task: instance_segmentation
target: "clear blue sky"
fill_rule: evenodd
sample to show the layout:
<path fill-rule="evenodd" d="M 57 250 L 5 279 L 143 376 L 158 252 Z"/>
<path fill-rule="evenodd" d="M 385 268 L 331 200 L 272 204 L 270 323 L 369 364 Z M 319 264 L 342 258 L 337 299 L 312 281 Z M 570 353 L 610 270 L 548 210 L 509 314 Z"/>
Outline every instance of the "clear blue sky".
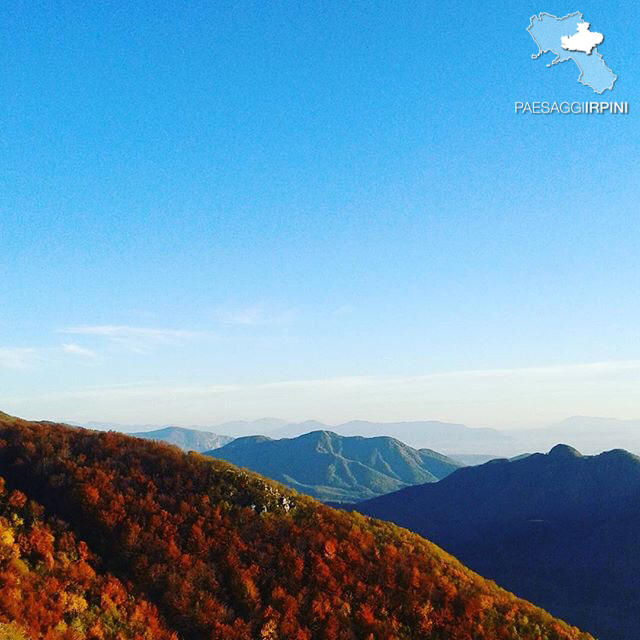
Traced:
<path fill-rule="evenodd" d="M 640 237 L 638 4 L 588 1 L 580 3 L 473 2 L 462 8 L 430 2 L 289 2 L 97 3 L 9 2 L 2 7 L 0 109 L 0 408 L 29 417 L 210 424 L 227 419 L 267 415 L 328 420 L 436 418 L 494 425 L 535 423 L 581 412 L 640 418 Z M 619 81 L 603 98 L 577 82 L 578 71 L 571 61 L 548 70 L 550 55 L 532 61 L 537 48 L 526 30 L 531 15 L 544 11 L 560 16 L 579 10 L 606 41 L 598 48 Z M 628 100 L 629 115 L 551 117 L 514 115 L 515 100 Z"/>

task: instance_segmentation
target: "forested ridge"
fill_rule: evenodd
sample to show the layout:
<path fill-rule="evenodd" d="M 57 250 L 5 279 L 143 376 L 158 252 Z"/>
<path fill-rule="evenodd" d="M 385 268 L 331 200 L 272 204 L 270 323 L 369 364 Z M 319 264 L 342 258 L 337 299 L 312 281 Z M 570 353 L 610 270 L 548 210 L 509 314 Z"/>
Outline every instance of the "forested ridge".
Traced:
<path fill-rule="evenodd" d="M 454 471 L 462 465 L 443 455 L 428 449 L 414 449 L 391 437 L 345 437 L 329 431 L 314 431 L 294 438 L 273 439 L 263 436 L 242 437 L 205 454 L 257 472 L 322 501 L 355 502 L 394 491 L 405 486 L 437 481 Z"/>
<path fill-rule="evenodd" d="M 181 452 L 176 448 L 111 432 L 96 432 L 47 423 L 26 422 L 0 413 L 0 474 L 5 478 L 0 519 L 10 552 L 0 557 L 0 589 L 5 589 L 19 569 L 27 578 L 18 580 L 0 606 L 0 623 L 20 625 L 28 638 L 172 638 L 172 633 L 185 640 L 437 639 L 442 640 L 510 639 L 553 640 L 591 638 L 471 572 L 432 543 L 390 524 L 335 510 L 225 462 Z M 47 583 L 48 571 L 62 571 L 63 590 L 86 601 L 75 608 L 95 612 L 95 619 L 83 619 L 72 605 L 51 621 L 34 621 L 32 609 L 20 605 L 39 592 L 55 600 L 59 582 Z M 122 593 L 114 606 L 123 623 L 116 629 L 100 628 L 105 588 Z M 26 545 L 30 527 L 46 532 L 55 539 L 38 552 Z M 78 562 L 92 578 L 76 576 Z M 16 554 L 26 558 L 23 567 L 15 563 Z"/>

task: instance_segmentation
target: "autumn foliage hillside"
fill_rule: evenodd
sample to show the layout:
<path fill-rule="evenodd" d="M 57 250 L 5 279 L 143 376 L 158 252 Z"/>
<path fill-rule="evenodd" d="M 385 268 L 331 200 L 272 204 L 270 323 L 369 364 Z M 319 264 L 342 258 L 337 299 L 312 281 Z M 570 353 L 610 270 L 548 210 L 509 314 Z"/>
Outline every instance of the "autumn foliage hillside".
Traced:
<path fill-rule="evenodd" d="M 430 542 L 393 525 L 334 510 L 224 462 L 181 452 L 175 448 L 114 433 L 100 433 L 45 423 L 32 423 L 0 416 L 0 473 L 6 480 L 2 526 L 10 532 L 10 554 L 29 556 L 23 569 L 29 577 L 21 590 L 4 592 L 2 600 L 28 598 L 36 588 L 53 599 L 58 583 L 47 583 L 47 571 L 62 571 L 63 590 L 86 601 L 70 607 L 89 611 L 112 581 L 123 591 L 118 605 L 123 625 L 112 635 L 72 630 L 74 610 L 65 619 L 67 635 L 46 635 L 47 623 L 31 623 L 25 607 L 0 606 L 0 622 L 16 622 L 35 631 L 28 637 L 67 638 L 147 638 L 148 630 L 134 627 L 142 618 L 155 621 L 154 639 L 170 638 L 171 631 L 184 640 L 355 640 L 416 639 L 465 640 L 498 639 L 563 640 L 591 638 L 477 576 Z M 14 541 L 30 534 L 14 523 L 11 508 L 23 520 L 27 509 L 36 509 L 35 527 L 61 537 L 59 543 L 49 542 L 44 559 Z M 18 565 L 10 559 L 0 561 L 0 589 L 7 588 Z M 88 579 L 76 574 L 78 561 L 97 568 L 102 573 Z M 44 506 L 43 514 L 28 502 L 17 506 L 11 496 L 22 495 Z M 45 522 L 58 522 L 59 535 Z M 90 631 L 90 620 L 82 628 Z"/>

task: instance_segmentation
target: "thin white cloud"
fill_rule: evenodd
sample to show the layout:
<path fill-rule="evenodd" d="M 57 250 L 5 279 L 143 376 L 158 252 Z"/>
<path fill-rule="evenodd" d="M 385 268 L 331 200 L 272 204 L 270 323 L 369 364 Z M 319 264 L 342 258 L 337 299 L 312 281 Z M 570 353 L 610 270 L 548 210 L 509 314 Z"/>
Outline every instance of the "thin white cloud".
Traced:
<path fill-rule="evenodd" d="M 118 325 L 96 325 L 94 326 L 83 326 L 69 327 L 61 329 L 60 333 L 76 335 L 86 335 L 101 336 L 115 339 L 126 338 L 152 338 L 161 341 L 166 341 L 198 335 L 198 332 L 182 330 L 144 327 L 137 327 Z"/>
<path fill-rule="evenodd" d="M 168 385 L 134 385 L 122 385 L 91 387 L 82 389 L 41 394 L 36 395 L 39 400 L 97 400 L 104 399 L 109 400 L 148 399 L 154 400 L 171 396 L 187 398 L 222 394 L 246 389 L 241 385 L 230 384 L 194 386 Z M 16 398 L 5 399 L 13 402 Z"/>
<path fill-rule="evenodd" d="M 137 353 L 146 353 L 158 345 L 177 344 L 184 340 L 204 335 L 200 332 L 177 329 L 169 329 L 149 327 L 140 327 L 121 325 L 86 325 L 82 326 L 67 327 L 59 330 L 59 333 L 78 336 L 78 335 L 104 338 L 112 342 L 120 344 Z"/>
<path fill-rule="evenodd" d="M 523 378 L 538 377 L 561 378 L 565 376 L 587 378 L 626 372 L 640 372 L 640 360 L 628 360 L 626 361 L 608 361 L 572 364 L 566 364 L 512 368 L 502 368 L 445 372 L 407 378 L 397 378 L 397 382 L 424 380 L 443 378 L 467 378 L 471 379 L 504 378 Z"/>
<path fill-rule="evenodd" d="M 266 308 L 265 305 L 259 304 L 243 307 L 222 306 L 217 308 L 215 312 L 215 318 L 220 324 L 242 326 L 286 325 L 292 322 L 296 317 L 297 313 L 294 309 L 280 310 L 274 310 Z"/>
<path fill-rule="evenodd" d="M 23 369 L 28 369 L 32 367 L 42 360 L 42 356 L 39 350 L 34 348 L 22 348 L 6 347 L 0 349 L 0 369 L 18 370 Z"/>
<path fill-rule="evenodd" d="M 63 352 L 71 355 L 75 355 L 88 358 L 93 358 L 97 357 L 96 352 L 92 350 L 82 346 L 75 343 L 66 343 L 61 346 Z"/>

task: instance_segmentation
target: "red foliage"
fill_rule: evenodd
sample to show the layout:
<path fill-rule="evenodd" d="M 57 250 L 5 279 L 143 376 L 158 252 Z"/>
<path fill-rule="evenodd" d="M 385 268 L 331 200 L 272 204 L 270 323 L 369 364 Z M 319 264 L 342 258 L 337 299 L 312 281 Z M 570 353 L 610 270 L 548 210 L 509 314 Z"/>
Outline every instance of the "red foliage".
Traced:
<path fill-rule="evenodd" d="M 154 607 L 141 598 L 133 598 L 114 576 L 97 574 L 91 564 L 96 562 L 84 543 L 77 541 L 61 522 L 46 523 L 40 519 L 43 509 L 34 503 L 27 503 L 25 495 L 15 490 L 6 495 L 4 479 L 0 477 L 0 637 L 42 638 L 46 640 L 78 640 L 80 629 L 87 628 L 86 639 L 119 640 L 126 638 L 145 640 L 176 640 L 175 634 L 167 630 Z M 13 635 L 5 635 L 4 624 L 11 622 L 13 626 Z"/>
<path fill-rule="evenodd" d="M 431 543 L 391 525 L 334 510 L 225 463 L 158 444 L 113 433 L 98 433 L 56 425 L 0 420 L 0 436 L 7 444 L 0 448 L 0 464 L 10 486 L 41 502 L 49 513 L 68 522 L 114 576 L 101 578 L 98 607 L 127 607 L 129 597 L 122 584 L 130 585 L 145 613 L 140 620 L 154 617 L 142 596 L 157 606 L 167 625 L 188 640 L 326 640 L 436 638 L 455 640 L 512 637 L 555 640 L 589 638 L 470 572 Z M 50 547 L 45 537 L 24 541 L 33 554 L 43 556 Z M 90 580 L 88 563 L 77 560 L 73 574 L 78 581 Z"/>

